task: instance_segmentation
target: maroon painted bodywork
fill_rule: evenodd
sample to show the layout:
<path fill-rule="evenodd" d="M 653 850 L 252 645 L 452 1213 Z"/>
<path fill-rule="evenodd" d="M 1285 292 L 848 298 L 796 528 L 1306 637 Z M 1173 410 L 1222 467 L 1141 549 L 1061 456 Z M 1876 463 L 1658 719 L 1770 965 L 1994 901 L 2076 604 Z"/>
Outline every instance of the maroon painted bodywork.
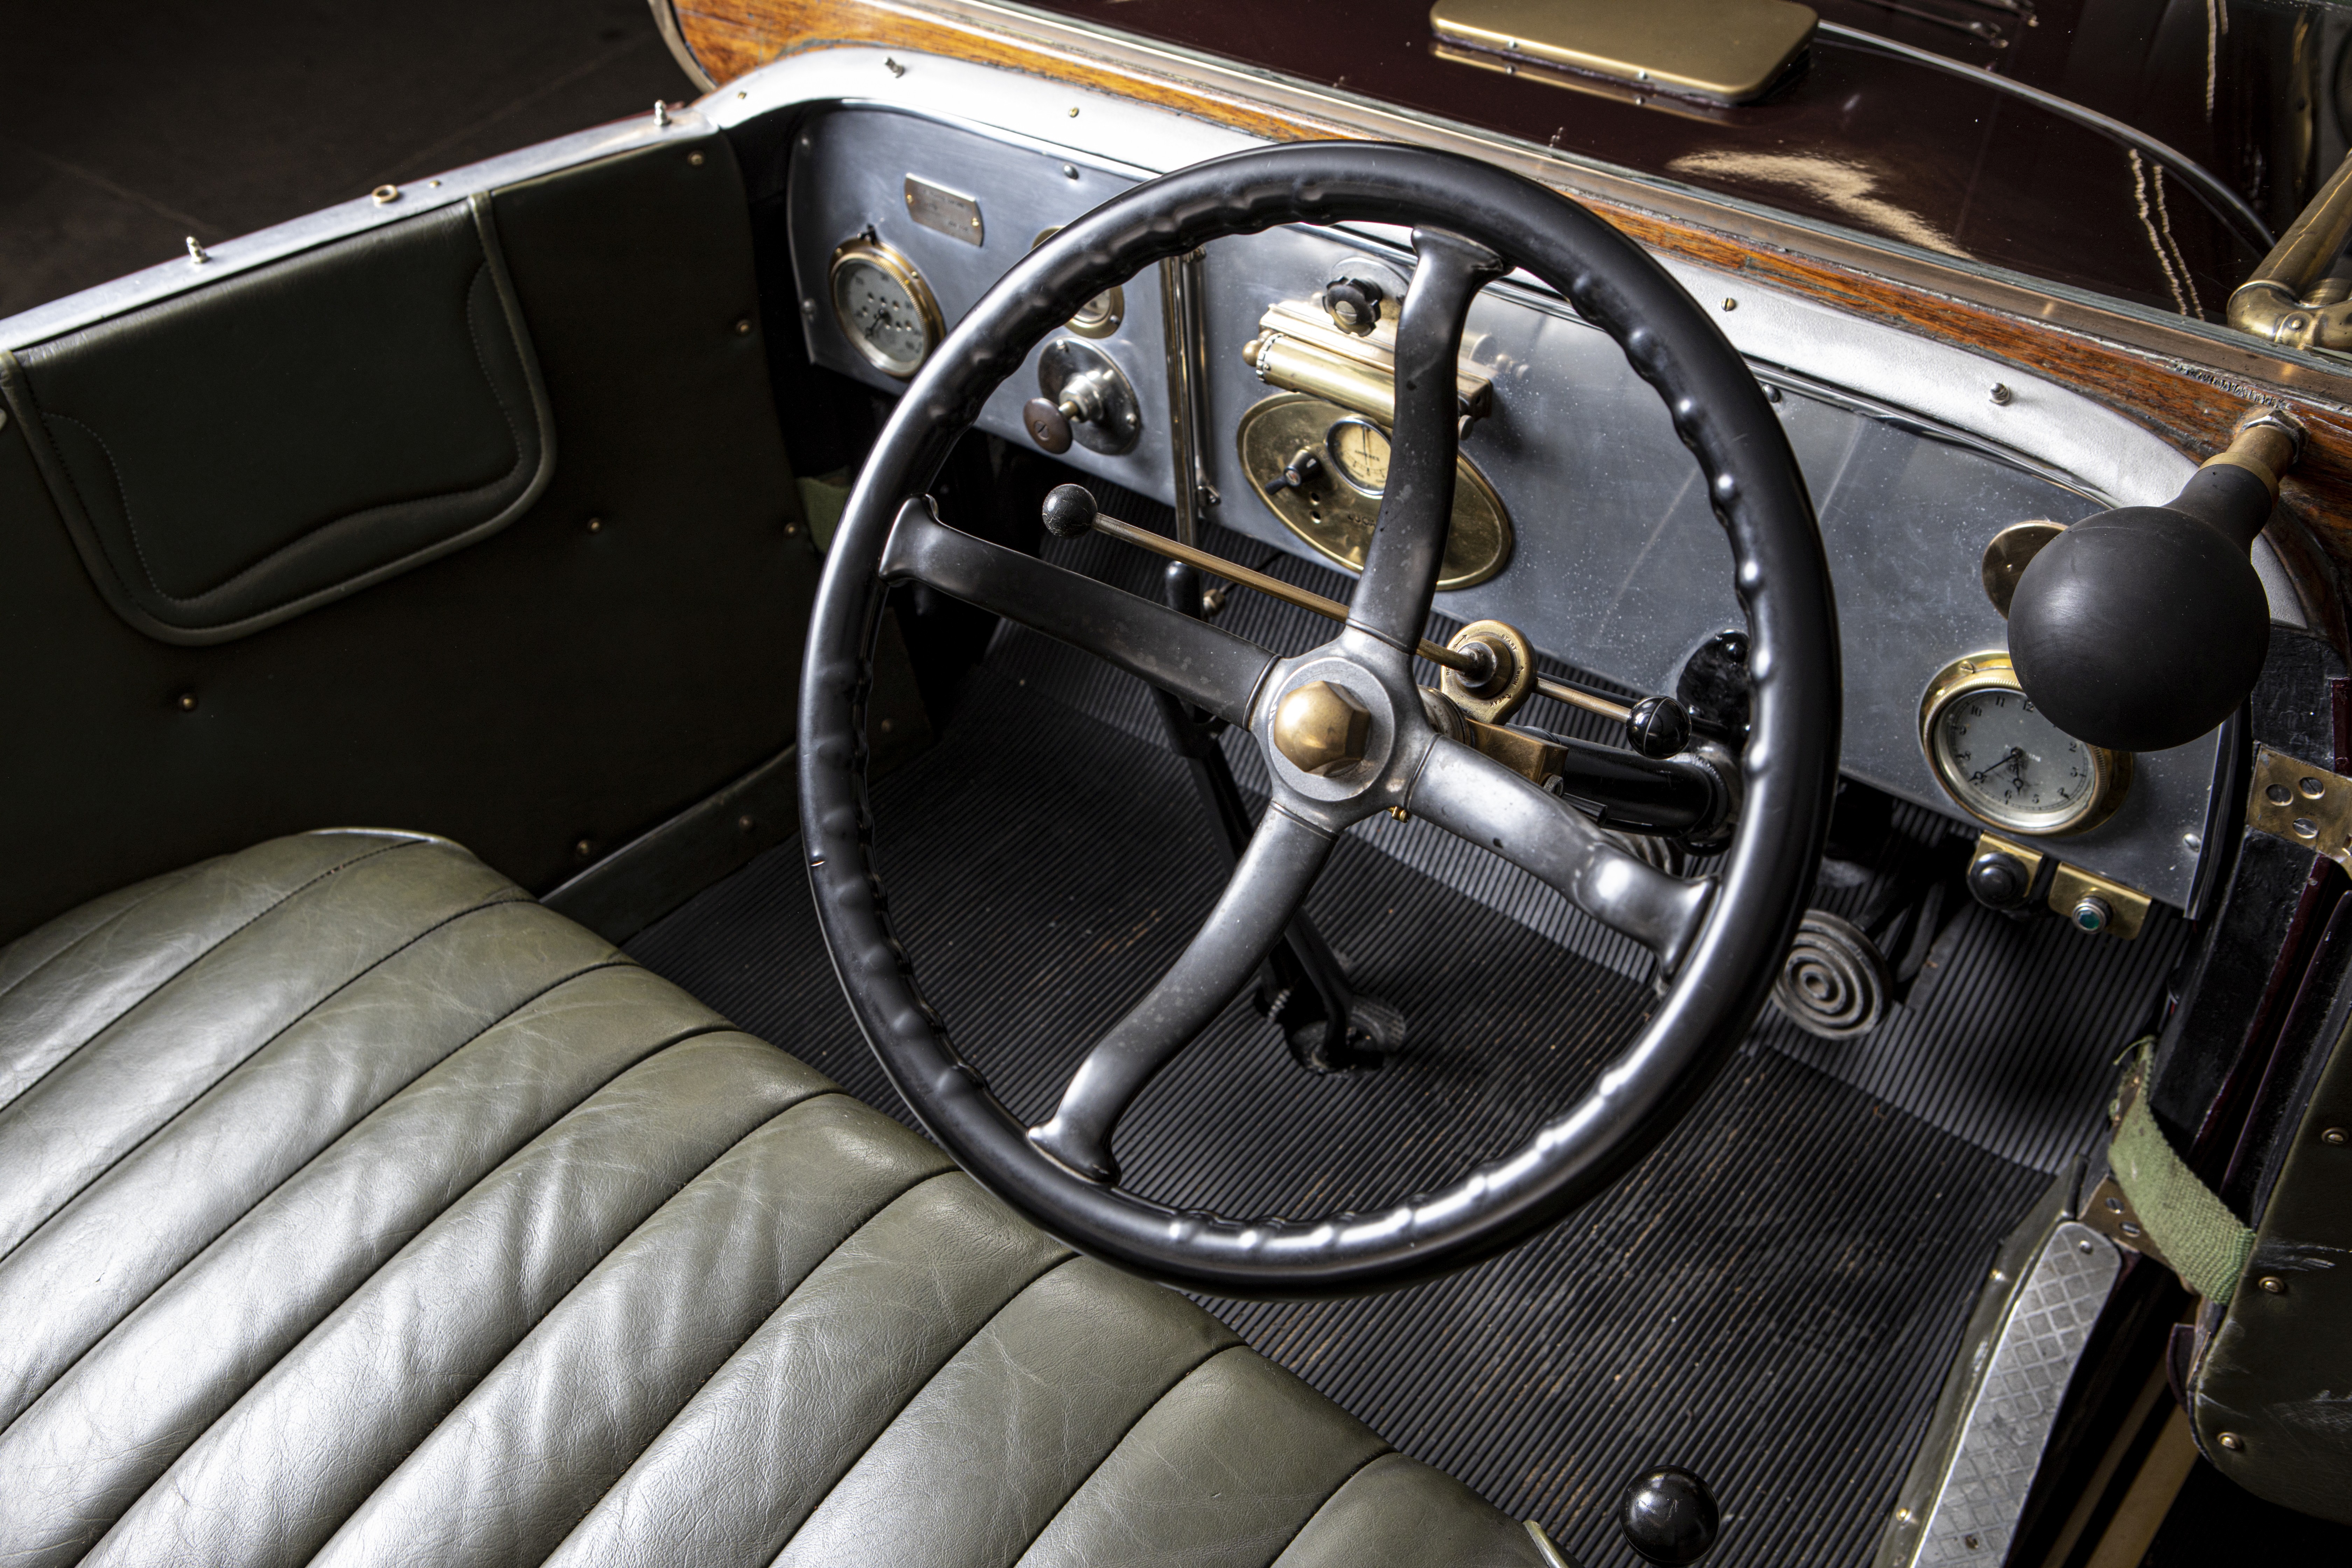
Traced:
<path fill-rule="evenodd" d="M 1817 37 L 1807 63 L 1759 104 L 1727 109 L 1649 98 L 1591 79 L 1486 68 L 1438 56 L 1425 0 L 1034 0 L 1042 10 L 1280 72 L 1385 102 L 1954 256 L 2208 320 L 2219 320 L 2228 295 L 2262 258 L 2269 240 L 2254 222 L 2182 175 L 2191 159 L 2252 201 L 2273 227 L 2301 202 L 2311 171 L 2283 166 L 2272 81 L 2282 47 L 2279 17 L 2240 8 L 2209 43 L 2200 4 L 2192 31 L 2179 5 L 2065 0 L 2044 8 L 2034 25 L 1987 0 L 1906 0 L 1990 32 L 1912 19 L 1865 0 L 1815 0 L 1825 19 L 1938 53 L 1933 63 L 1841 33 Z M 2170 156 L 1989 79 L 1993 71 L 2125 122 L 2173 150 Z"/>

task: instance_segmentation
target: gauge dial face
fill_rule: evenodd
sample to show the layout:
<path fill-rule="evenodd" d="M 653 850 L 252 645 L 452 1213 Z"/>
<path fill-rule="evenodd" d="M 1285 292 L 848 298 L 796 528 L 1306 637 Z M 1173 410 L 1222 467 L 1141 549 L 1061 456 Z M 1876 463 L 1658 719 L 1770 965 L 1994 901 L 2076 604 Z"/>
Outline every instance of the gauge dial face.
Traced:
<path fill-rule="evenodd" d="M 1387 480 L 1391 451 L 1389 437 L 1374 425 L 1358 417 L 1335 421 L 1327 435 L 1326 446 L 1335 468 L 1347 482 L 1364 495 L 1382 495 Z"/>
<path fill-rule="evenodd" d="M 1991 825 L 2020 834 L 2046 835 L 2081 831 L 2107 818 L 2120 803 L 2131 779 L 2131 755 L 2090 745 L 2058 730 L 2018 687 L 2006 653 L 1978 654 L 1949 666 L 1932 682 L 1922 712 L 1924 751 L 1937 780 L 1961 807 Z"/>
<path fill-rule="evenodd" d="M 938 311 L 921 278 L 887 248 L 869 242 L 851 242 L 835 254 L 831 282 L 835 311 L 841 329 L 862 355 L 888 374 L 901 378 L 912 376 L 928 357 L 939 336 Z"/>

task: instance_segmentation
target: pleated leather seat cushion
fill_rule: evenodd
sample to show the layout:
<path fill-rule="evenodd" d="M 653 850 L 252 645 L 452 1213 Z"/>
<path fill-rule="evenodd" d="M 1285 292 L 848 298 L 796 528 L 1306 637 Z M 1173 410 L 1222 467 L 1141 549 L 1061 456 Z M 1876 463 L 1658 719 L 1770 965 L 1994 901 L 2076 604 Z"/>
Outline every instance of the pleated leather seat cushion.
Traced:
<path fill-rule="evenodd" d="M 289 837 L 98 900 L 0 952 L 0 1553 L 11 1568 L 76 1563 L 1542 1563 L 1534 1539 L 1448 1479 L 1403 1457 L 1179 1297 L 1074 1255 L 1011 1215 L 924 1142 L 534 901 L 451 843 L 425 836 L 352 831 Z"/>

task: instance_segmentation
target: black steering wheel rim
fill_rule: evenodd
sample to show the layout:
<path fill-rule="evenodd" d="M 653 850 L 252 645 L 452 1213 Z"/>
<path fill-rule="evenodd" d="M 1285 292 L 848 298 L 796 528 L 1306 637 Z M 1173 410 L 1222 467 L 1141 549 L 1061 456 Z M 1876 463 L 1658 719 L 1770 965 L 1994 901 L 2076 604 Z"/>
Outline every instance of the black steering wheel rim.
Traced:
<path fill-rule="evenodd" d="M 1808 899 L 1831 805 L 1838 754 L 1840 669 L 1828 567 L 1807 489 L 1777 418 L 1748 367 L 1702 309 L 1647 255 L 1581 205 L 1517 175 L 1454 154 L 1371 142 L 1294 143 L 1214 159 L 1147 184 L 1075 221 L 1014 267 L 938 349 L 876 444 L 831 544 L 810 632 L 798 711 L 803 846 L 824 939 L 854 1013 L 887 1076 L 930 1134 L 984 1184 L 1044 1228 L 1083 1250 L 1182 1288 L 1227 1296 L 1312 1296 L 1382 1289 L 1475 1263 L 1554 1222 L 1621 1174 L 1666 1134 L 1736 1047 L 1763 1004 Z M 1618 342 L 1635 371 L 1656 390 L 1703 473 L 1728 543 L 1751 640 L 1751 730 L 1742 758 L 1741 818 L 1676 979 L 1637 1038 L 1600 1072 L 1589 1092 L 1508 1154 L 1473 1168 L 1448 1187 L 1370 1214 L 1241 1220 L 1177 1211 L 1084 1177 L 1043 1152 L 952 1046 L 889 929 L 865 798 L 865 692 L 885 583 L 884 554 L 906 499 L 921 495 L 992 392 L 1087 300 L 1153 264 L 1215 239 L 1294 223 L 1405 224 L 1467 237 L 1541 279 Z"/>

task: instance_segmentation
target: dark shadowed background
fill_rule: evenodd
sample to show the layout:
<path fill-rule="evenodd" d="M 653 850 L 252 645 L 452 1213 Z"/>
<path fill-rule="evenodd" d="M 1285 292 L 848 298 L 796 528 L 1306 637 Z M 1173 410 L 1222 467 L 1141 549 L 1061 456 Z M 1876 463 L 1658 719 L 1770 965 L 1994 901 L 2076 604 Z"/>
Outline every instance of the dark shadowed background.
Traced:
<path fill-rule="evenodd" d="M 8 91 L 0 124 L 0 317 L 184 253 L 185 237 L 216 243 L 365 193 L 381 184 L 407 181 L 696 94 L 662 44 L 644 0 L 413 0 L 364 5 L 352 0 L 75 0 L 69 5 L 0 0 L 0 66 Z"/>

